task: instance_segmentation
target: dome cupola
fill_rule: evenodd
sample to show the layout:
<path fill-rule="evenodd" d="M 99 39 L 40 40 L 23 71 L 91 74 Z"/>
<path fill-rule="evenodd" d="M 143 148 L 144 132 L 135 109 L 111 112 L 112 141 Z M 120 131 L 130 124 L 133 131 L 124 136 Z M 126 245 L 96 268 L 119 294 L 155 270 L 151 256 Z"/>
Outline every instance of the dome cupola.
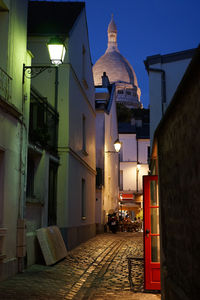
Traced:
<path fill-rule="evenodd" d="M 118 48 L 117 41 L 117 28 L 112 14 L 112 17 L 107 29 L 108 37 L 108 45 L 104 55 L 100 57 L 94 65 L 93 70 L 94 82 L 95 86 L 102 86 L 102 78 L 104 71 L 108 77 L 110 84 L 115 83 L 118 87 L 120 89 L 119 93 L 122 93 L 122 85 L 123 87 L 124 100 L 128 94 L 129 100 L 125 99 L 131 104 L 128 106 L 140 106 L 140 97 L 141 93 L 138 85 L 136 75 L 131 65 L 121 54 Z"/>
<path fill-rule="evenodd" d="M 113 13 L 112 16 L 110 23 L 109 22 L 107 33 L 108 31 L 108 47 L 106 51 L 106 52 L 113 51 L 119 51 L 117 47 L 117 28 L 113 18 Z"/>

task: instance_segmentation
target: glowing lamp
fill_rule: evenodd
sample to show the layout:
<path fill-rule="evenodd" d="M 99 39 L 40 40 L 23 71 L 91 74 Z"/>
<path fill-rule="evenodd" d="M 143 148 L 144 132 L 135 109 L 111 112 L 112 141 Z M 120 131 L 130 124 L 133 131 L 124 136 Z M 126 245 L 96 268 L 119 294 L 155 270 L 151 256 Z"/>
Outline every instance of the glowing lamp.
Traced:
<path fill-rule="evenodd" d="M 48 49 L 51 62 L 53 63 L 51 64 L 57 65 L 57 66 L 63 63 L 66 51 L 65 47 L 63 43 L 60 39 L 56 38 L 52 38 L 47 44 Z"/>
<path fill-rule="evenodd" d="M 114 143 L 114 147 L 116 152 L 119 152 L 121 148 L 121 143 L 118 138 Z"/>
<path fill-rule="evenodd" d="M 139 171 L 141 166 L 138 162 L 137 165 L 137 170 Z"/>

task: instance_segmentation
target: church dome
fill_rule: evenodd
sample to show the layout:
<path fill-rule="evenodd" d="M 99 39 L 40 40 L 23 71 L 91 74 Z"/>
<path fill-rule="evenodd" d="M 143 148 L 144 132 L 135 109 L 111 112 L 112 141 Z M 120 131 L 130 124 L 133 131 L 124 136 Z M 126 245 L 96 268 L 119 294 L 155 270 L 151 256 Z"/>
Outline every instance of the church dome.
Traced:
<path fill-rule="evenodd" d="M 119 82 L 129 83 L 135 86 L 138 86 L 137 79 L 134 71 L 132 67 L 128 61 L 117 51 L 113 51 L 111 52 L 107 52 L 97 61 L 93 67 L 93 71 L 94 81 L 95 85 L 101 85 L 102 83 L 102 76 L 105 71 L 109 79 L 110 83 Z"/>
<path fill-rule="evenodd" d="M 100 57 L 98 61 L 94 64 L 93 68 L 93 72 L 94 80 L 95 85 L 102 85 L 102 76 L 105 71 L 109 79 L 110 83 L 122 82 L 130 84 L 134 86 L 138 87 L 136 75 L 131 65 L 120 53 L 117 46 L 117 28 L 112 16 L 111 21 L 108 26 L 108 46 L 106 51 L 104 55 Z"/>

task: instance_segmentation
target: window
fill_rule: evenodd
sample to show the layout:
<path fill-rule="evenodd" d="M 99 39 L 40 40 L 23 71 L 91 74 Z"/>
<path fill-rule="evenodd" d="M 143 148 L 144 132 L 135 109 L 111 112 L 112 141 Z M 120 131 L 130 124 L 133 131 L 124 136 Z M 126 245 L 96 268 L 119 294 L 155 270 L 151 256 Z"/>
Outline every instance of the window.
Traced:
<path fill-rule="evenodd" d="M 86 119 L 84 115 L 82 117 L 82 152 L 86 155 L 87 155 L 86 148 Z"/>
<path fill-rule="evenodd" d="M 118 94 L 123 94 L 125 92 L 122 90 L 118 90 Z"/>
<path fill-rule="evenodd" d="M 109 41 L 112 42 L 116 42 L 116 34 L 110 34 L 109 37 Z"/>
<path fill-rule="evenodd" d="M 86 218 L 86 197 L 85 193 L 86 195 L 85 186 L 85 179 L 82 179 L 81 195 L 81 216 L 82 220 L 85 220 Z"/>
<path fill-rule="evenodd" d="M 150 162 L 150 146 L 148 146 L 147 149 L 147 162 Z"/>
<path fill-rule="evenodd" d="M 84 45 L 82 47 L 82 77 L 84 80 L 85 76 L 85 57 L 86 51 Z"/>
<path fill-rule="evenodd" d="M 33 158 L 29 157 L 28 157 L 27 174 L 28 174 L 27 177 L 27 183 L 26 196 L 32 198 L 30 197 L 35 197 L 34 194 L 34 185 L 35 169 L 35 163 Z"/>
<path fill-rule="evenodd" d="M 104 184 L 104 170 L 100 168 L 96 168 L 97 175 L 96 176 L 96 187 L 100 189 L 101 189 Z"/>
<path fill-rule="evenodd" d="M 131 95 L 131 91 L 127 90 L 126 93 L 127 95 Z"/>
<path fill-rule="evenodd" d="M 48 226 L 52 225 L 56 225 L 57 217 L 57 164 L 53 163 L 55 162 L 50 161 L 49 170 L 49 185 L 48 204 Z"/>
<path fill-rule="evenodd" d="M 86 90 L 88 87 L 88 85 L 86 79 L 86 50 L 84 46 L 83 44 L 82 49 L 82 82 Z"/>

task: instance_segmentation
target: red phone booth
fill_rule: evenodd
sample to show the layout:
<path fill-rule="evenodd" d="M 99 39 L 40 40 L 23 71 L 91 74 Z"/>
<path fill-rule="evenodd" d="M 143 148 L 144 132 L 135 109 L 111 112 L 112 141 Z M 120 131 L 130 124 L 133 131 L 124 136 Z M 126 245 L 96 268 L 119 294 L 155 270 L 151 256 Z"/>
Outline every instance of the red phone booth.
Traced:
<path fill-rule="evenodd" d="M 143 191 L 144 207 L 143 205 L 144 213 L 144 258 L 145 256 L 144 263 L 144 288 L 147 290 L 160 290 L 161 287 L 160 282 L 160 242 L 159 219 L 159 207 L 158 184 L 158 176 L 156 175 L 154 176 L 143 176 Z"/>

